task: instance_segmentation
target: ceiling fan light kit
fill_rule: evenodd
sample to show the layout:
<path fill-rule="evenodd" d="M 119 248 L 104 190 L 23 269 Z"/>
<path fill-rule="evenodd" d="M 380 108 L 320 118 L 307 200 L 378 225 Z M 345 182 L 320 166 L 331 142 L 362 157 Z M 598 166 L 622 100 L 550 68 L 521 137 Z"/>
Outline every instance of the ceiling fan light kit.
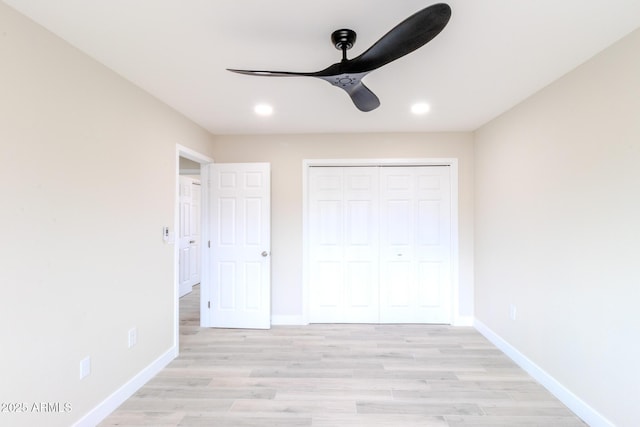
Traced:
<path fill-rule="evenodd" d="M 423 46 L 439 34 L 447 24 L 451 16 L 451 9 L 446 3 L 438 3 L 425 8 L 412 15 L 393 28 L 362 54 L 352 59 L 347 59 L 347 51 L 352 48 L 356 40 L 356 33 L 349 29 L 340 29 L 333 32 L 331 36 L 331 41 L 337 49 L 342 51 L 342 60 L 322 70 L 314 72 L 265 71 L 253 70 L 228 69 L 233 72 L 248 75 L 274 77 L 294 77 L 298 76 L 320 78 L 345 91 L 359 110 L 365 112 L 372 111 L 381 105 L 377 96 L 363 84 L 362 79 L 370 72 L 406 55 Z"/>

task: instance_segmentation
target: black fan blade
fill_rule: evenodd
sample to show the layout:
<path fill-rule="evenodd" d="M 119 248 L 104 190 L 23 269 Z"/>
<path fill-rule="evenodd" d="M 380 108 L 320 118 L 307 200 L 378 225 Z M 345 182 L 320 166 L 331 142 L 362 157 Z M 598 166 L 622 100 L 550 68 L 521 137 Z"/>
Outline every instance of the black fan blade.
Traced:
<path fill-rule="evenodd" d="M 229 71 L 241 74 L 250 75 L 264 76 L 271 77 L 285 77 L 306 76 L 315 76 L 316 73 L 293 72 L 275 71 L 268 71 L 248 70 L 230 69 L 226 69 Z"/>
<path fill-rule="evenodd" d="M 380 106 L 380 101 L 375 93 L 371 92 L 371 89 L 365 86 L 364 83 L 361 82 L 357 84 L 344 89 L 349 95 L 351 99 L 356 106 L 361 111 L 369 111 L 374 110 Z"/>
<path fill-rule="evenodd" d="M 439 3 L 419 11 L 403 21 L 387 33 L 372 46 L 362 54 L 348 61 L 346 72 L 367 72 L 378 68 L 412 52 L 429 42 L 441 32 L 447 24 L 451 16 L 451 9 L 447 4 Z"/>
<path fill-rule="evenodd" d="M 357 82 L 359 83 L 346 87 L 342 87 L 349 95 L 355 105 L 360 111 L 367 112 L 371 111 L 375 109 L 380 106 L 380 102 L 378 97 L 368 88 L 361 82 Z"/>

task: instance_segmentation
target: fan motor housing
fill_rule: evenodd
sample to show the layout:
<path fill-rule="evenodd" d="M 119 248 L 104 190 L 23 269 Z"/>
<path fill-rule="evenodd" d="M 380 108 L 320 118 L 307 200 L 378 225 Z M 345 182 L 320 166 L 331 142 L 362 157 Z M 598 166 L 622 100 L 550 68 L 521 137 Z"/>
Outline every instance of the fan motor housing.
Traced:
<path fill-rule="evenodd" d="M 356 39 L 356 32 L 350 29 L 340 29 L 333 32 L 331 36 L 331 40 L 335 47 L 339 50 L 347 50 L 353 47 L 355 43 Z"/>

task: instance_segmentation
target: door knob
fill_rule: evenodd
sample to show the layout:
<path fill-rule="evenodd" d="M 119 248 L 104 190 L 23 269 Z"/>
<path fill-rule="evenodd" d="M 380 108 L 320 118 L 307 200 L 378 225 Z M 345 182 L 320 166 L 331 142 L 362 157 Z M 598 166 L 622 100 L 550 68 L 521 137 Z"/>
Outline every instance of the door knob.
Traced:
<path fill-rule="evenodd" d="M 267 257 L 269 255 L 267 251 L 263 251 L 261 254 L 262 257 Z"/>

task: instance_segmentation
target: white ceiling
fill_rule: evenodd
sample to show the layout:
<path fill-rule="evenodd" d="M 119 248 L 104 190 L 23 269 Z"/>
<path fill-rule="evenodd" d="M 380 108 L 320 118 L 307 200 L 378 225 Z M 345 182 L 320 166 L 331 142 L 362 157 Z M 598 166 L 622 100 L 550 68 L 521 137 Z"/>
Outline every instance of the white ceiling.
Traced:
<path fill-rule="evenodd" d="M 3 0 L 10 5 L 215 134 L 473 131 L 566 73 L 640 26 L 640 0 L 448 0 L 453 16 L 444 31 L 424 47 L 369 74 L 363 81 L 381 99 L 381 106 L 369 114 L 358 111 L 343 91 L 315 78 L 254 77 L 229 73 L 226 68 L 290 71 L 317 71 L 340 60 L 341 54 L 329 41 L 332 30 L 351 27 L 359 36 L 348 57 L 357 56 L 406 17 L 437 1 L 417 0 L 327 0 L 321 1 L 275 0 Z M 418 100 L 430 103 L 432 112 L 424 116 L 411 116 L 409 106 Z M 276 111 L 271 117 L 257 117 L 252 108 L 258 102 L 271 103 Z"/>

